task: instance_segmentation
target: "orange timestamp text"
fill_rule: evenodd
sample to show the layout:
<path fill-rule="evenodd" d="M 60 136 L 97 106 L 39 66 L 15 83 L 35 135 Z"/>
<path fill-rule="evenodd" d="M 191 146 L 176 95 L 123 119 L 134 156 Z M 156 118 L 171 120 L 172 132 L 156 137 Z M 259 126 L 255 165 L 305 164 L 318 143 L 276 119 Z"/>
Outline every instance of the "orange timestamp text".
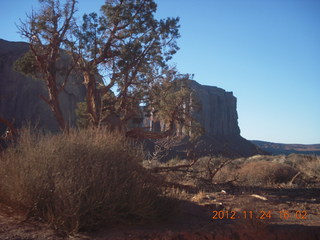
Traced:
<path fill-rule="evenodd" d="M 307 211 L 304 210 L 300 211 L 290 211 L 286 210 L 274 211 L 268 211 L 264 210 L 253 212 L 255 211 L 248 211 L 244 210 L 243 212 L 220 210 L 222 211 L 212 211 L 213 214 L 212 219 L 215 220 L 229 219 L 233 220 L 238 219 L 255 219 L 266 220 L 278 217 L 281 219 L 299 219 L 304 220 L 308 219 L 307 216 Z"/>

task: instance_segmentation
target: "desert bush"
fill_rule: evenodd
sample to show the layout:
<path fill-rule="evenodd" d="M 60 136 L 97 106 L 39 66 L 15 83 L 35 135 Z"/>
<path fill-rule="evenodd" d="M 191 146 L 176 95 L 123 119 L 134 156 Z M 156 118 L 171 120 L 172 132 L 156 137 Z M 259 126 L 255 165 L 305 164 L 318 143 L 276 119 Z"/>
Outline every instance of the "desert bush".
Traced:
<path fill-rule="evenodd" d="M 109 132 L 104 129 L 88 129 L 79 131 L 72 131 L 68 134 L 50 135 L 32 134 L 26 130 L 22 131 L 20 139 L 16 146 L 8 149 L 0 155 L 0 200 L 17 208 L 25 210 L 29 216 L 43 219 L 55 227 L 68 232 L 76 232 L 80 230 L 89 230 L 101 225 L 113 222 L 138 222 L 155 219 L 167 213 L 169 201 L 160 196 L 160 185 L 157 179 L 139 164 L 142 158 L 143 154 L 139 146 L 128 142 L 118 134 Z"/>
<path fill-rule="evenodd" d="M 196 187 L 200 189 L 206 189 L 212 187 L 216 183 L 224 183 L 235 180 L 237 177 L 237 171 L 245 159 L 230 159 L 220 156 L 215 157 L 211 156 L 208 156 L 197 159 L 195 162 L 192 160 L 186 160 L 172 159 L 166 163 L 156 162 L 158 161 L 151 162 L 145 161 L 144 164 L 145 167 L 150 169 L 160 167 L 174 167 L 183 165 L 187 165 L 191 164 L 191 166 L 186 168 L 176 169 L 173 171 L 165 171 L 161 173 L 165 180 L 172 183 L 176 183 Z"/>
<path fill-rule="evenodd" d="M 278 163 L 266 161 L 260 161 L 258 162 L 249 162 L 244 164 L 237 172 L 238 176 L 238 180 L 240 184 L 253 186 L 266 185 L 278 183 L 284 183 L 288 182 L 297 174 L 297 170 L 285 164 Z"/>
<path fill-rule="evenodd" d="M 232 181 L 237 178 L 237 171 L 240 167 L 244 159 L 241 158 L 237 159 L 231 159 L 220 156 L 212 157 L 213 156 L 203 157 L 198 160 L 191 170 L 192 174 L 190 174 L 195 181 L 197 186 L 198 184 L 200 188 L 203 183 L 203 180 L 208 183 L 213 184 L 219 183 L 218 184 L 227 182 Z"/>
<path fill-rule="evenodd" d="M 287 161 L 286 162 L 306 175 L 306 176 L 320 178 L 320 156 L 314 155 L 293 154 L 292 154 L 287 157 Z"/>

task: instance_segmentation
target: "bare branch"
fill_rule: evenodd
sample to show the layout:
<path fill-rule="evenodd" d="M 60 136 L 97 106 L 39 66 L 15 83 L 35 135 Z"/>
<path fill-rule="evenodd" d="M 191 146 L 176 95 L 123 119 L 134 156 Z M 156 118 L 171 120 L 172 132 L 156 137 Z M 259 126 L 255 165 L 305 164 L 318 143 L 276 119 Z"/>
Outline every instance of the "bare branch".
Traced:
<path fill-rule="evenodd" d="M 199 159 L 195 159 L 189 164 L 183 164 L 174 166 L 160 167 L 156 167 L 151 169 L 152 172 L 157 173 L 161 172 L 178 171 L 182 171 L 183 167 L 185 170 L 186 171 L 195 164 L 198 160 Z"/>
<path fill-rule="evenodd" d="M 213 170 L 210 168 L 210 162 L 212 159 L 211 157 L 208 161 L 208 163 L 207 167 L 211 181 L 212 181 L 215 176 L 221 169 L 229 164 L 234 160 L 232 159 L 227 159 L 225 160 L 218 166 Z"/>

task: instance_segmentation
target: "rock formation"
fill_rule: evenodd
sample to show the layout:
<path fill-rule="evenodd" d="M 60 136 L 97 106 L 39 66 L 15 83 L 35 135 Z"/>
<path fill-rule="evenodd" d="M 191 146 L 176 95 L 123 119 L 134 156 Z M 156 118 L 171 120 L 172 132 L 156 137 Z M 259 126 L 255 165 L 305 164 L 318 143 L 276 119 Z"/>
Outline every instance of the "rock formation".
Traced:
<path fill-rule="evenodd" d="M 195 118 L 200 123 L 204 130 L 204 134 L 197 145 L 197 154 L 201 156 L 210 155 L 221 155 L 233 157 L 247 156 L 264 153 L 264 152 L 247 140 L 241 137 L 240 133 L 240 129 L 238 125 L 237 102 L 236 96 L 235 98 L 232 92 L 228 92 L 223 89 L 217 87 L 202 85 L 191 79 L 188 84 L 201 107 L 199 111 L 194 113 Z"/>
<path fill-rule="evenodd" d="M 247 140 L 241 137 L 240 133 L 240 129 L 238 125 L 237 101 L 232 92 L 228 92 L 223 89 L 217 87 L 202 85 L 193 80 L 188 80 L 188 86 L 191 90 L 191 98 L 200 105 L 200 109 L 197 111 L 193 111 L 193 115 L 196 121 L 200 124 L 204 131 L 203 136 L 198 140 L 194 151 L 196 156 L 200 157 L 210 155 L 221 155 L 231 157 L 236 157 L 249 156 L 257 154 L 264 154 L 264 152 Z M 143 127 L 155 131 L 164 130 L 165 123 L 160 122 L 153 122 L 152 116 L 144 119 Z M 187 153 L 187 149 L 190 148 L 190 144 L 184 139 L 182 144 L 179 148 L 175 148 L 170 155 L 171 158 L 175 155 L 185 158 Z M 183 127 L 177 127 L 177 135 L 188 137 L 192 132 L 186 132 Z"/>
<path fill-rule="evenodd" d="M 205 136 L 236 136 L 240 134 L 240 130 L 238 124 L 238 117 L 236 107 L 237 101 L 232 92 L 227 92 L 220 88 L 211 86 L 201 85 L 195 81 L 191 80 L 189 82 L 189 86 L 194 94 L 196 99 L 200 103 L 201 107 L 199 111 L 194 113 L 195 117 L 205 130 Z"/>
<path fill-rule="evenodd" d="M 29 124 L 54 131 L 58 130 L 58 125 L 49 107 L 40 97 L 40 95 L 48 96 L 47 90 L 43 81 L 30 78 L 23 75 L 13 70 L 13 63 L 28 50 L 28 44 L 21 42 L 11 42 L 0 39 L 0 116 L 10 121 L 14 121 L 15 126 L 19 128 L 23 125 Z M 73 74 L 65 89 L 60 95 L 60 104 L 65 118 L 71 125 L 75 125 L 76 121 L 76 115 L 75 113 L 76 103 L 84 100 L 85 92 L 85 88 L 82 84 L 82 78 L 74 74 Z M 0 125 L 0 134 L 4 131 L 5 125 Z"/>
<path fill-rule="evenodd" d="M 40 95 L 48 95 L 47 90 L 43 81 L 33 79 L 25 76 L 13 70 L 13 63 L 28 50 L 28 44 L 21 42 L 11 42 L 0 39 L 0 117 L 4 118 L 10 121 L 15 121 L 15 127 L 18 128 L 26 124 L 37 125 L 38 128 L 47 129 L 54 131 L 58 130 L 58 125 L 49 107 L 40 97 Z M 193 94 L 201 106 L 200 111 L 194 113 L 194 116 L 204 129 L 204 133 L 197 145 L 197 152 L 199 156 L 208 155 L 208 154 L 234 156 L 248 156 L 262 152 L 248 141 L 241 137 L 237 119 L 236 100 L 232 93 L 216 87 L 202 85 L 190 79 L 189 86 L 192 90 Z M 60 103 L 65 118 L 71 126 L 76 124 L 76 117 L 75 110 L 77 102 L 84 101 L 85 93 L 85 88 L 82 83 L 82 79 L 78 74 L 73 74 L 70 79 L 64 91 L 60 95 Z M 187 148 L 180 150 L 176 152 L 183 157 Z M 5 126 L 0 124 L 0 135 L 5 130 Z M 150 119 L 145 119 L 144 124 L 147 123 L 145 127 L 150 125 Z M 158 129 L 162 128 L 160 123 L 155 123 L 151 126 L 157 126 Z M 182 130 L 176 129 L 181 132 Z"/>

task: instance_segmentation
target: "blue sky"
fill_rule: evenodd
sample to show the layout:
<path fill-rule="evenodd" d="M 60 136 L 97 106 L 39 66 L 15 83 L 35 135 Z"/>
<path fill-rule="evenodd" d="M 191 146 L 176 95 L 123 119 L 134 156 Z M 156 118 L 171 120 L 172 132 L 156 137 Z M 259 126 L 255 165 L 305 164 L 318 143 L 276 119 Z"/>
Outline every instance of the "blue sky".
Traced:
<path fill-rule="evenodd" d="M 239 123 L 242 136 L 248 139 L 254 139 L 285 143 L 320 143 L 320 0 L 187 0 L 157 0 L 158 6 L 157 17 L 162 18 L 179 16 L 181 25 L 181 37 L 178 42 L 181 49 L 175 56 L 173 61 L 182 73 L 195 73 L 194 79 L 202 84 L 216 86 L 232 91 L 238 100 L 238 107 Z M 19 22 L 19 18 L 24 19 L 25 13 L 38 6 L 37 0 L 0 0 L 1 4 L 0 13 L 0 38 L 13 41 L 21 41 L 14 24 Z M 98 11 L 104 0 L 79 0 L 79 13 Z"/>

